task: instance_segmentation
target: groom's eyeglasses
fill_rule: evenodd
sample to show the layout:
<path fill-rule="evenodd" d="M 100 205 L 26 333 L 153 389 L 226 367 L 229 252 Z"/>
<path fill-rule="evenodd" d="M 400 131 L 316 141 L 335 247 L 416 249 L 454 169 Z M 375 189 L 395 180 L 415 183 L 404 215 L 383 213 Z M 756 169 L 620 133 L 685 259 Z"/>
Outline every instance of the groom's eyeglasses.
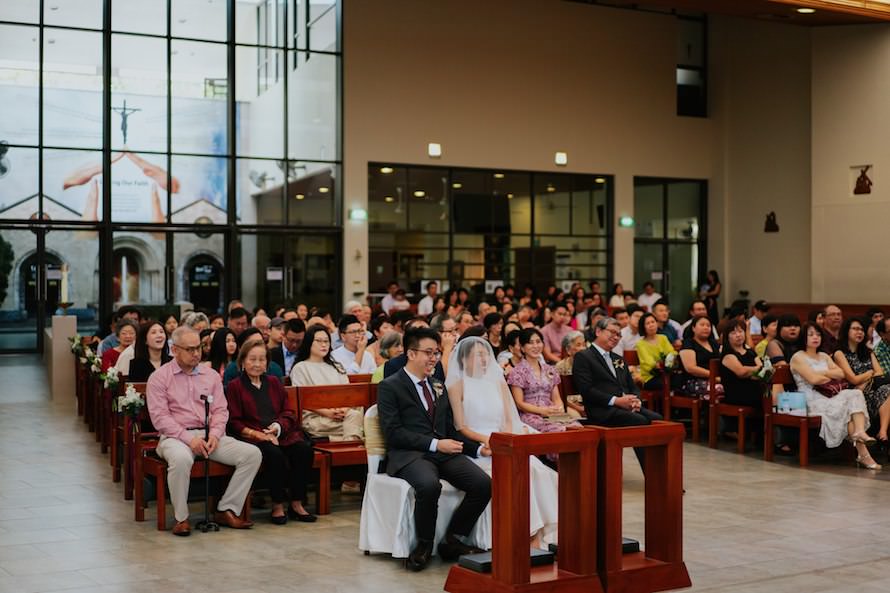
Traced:
<path fill-rule="evenodd" d="M 433 359 L 437 359 L 441 358 L 443 354 L 442 351 L 430 349 L 423 349 L 411 348 L 412 351 L 423 353 L 428 357 Z"/>

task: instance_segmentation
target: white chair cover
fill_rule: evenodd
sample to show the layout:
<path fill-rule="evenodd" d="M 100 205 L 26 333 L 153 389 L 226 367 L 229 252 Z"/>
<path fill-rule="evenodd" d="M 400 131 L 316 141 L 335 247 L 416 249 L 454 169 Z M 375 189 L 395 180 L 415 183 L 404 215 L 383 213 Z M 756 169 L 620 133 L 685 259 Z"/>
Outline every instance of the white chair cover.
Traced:
<path fill-rule="evenodd" d="M 375 553 L 387 553 L 396 558 L 406 558 L 417 543 L 414 525 L 414 490 L 405 480 L 377 472 L 382 456 L 368 452 L 369 469 L 361 512 L 359 542 L 359 550 Z M 442 480 L 442 490 L 439 502 L 435 539 L 436 544 L 443 538 L 452 515 L 463 499 L 464 493 L 457 490 L 446 481 Z M 482 549 L 491 549 L 491 505 L 489 504 L 470 536 L 470 543 Z M 365 412 L 366 433 L 369 420 L 376 422 L 378 406 L 374 405 Z"/>

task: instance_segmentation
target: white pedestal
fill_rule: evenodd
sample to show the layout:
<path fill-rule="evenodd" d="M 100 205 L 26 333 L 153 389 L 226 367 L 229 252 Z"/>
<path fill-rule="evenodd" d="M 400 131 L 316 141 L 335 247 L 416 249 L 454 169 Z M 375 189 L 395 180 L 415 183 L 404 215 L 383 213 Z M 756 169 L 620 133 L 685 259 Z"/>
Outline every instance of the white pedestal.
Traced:
<path fill-rule="evenodd" d="M 75 371 L 74 356 L 71 352 L 71 344 L 69 339 L 77 334 L 77 318 L 73 315 L 61 316 L 53 315 L 52 320 L 52 327 L 46 331 L 46 337 L 44 349 L 44 359 L 46 363 L 53 402 L 75 402 Z"/>

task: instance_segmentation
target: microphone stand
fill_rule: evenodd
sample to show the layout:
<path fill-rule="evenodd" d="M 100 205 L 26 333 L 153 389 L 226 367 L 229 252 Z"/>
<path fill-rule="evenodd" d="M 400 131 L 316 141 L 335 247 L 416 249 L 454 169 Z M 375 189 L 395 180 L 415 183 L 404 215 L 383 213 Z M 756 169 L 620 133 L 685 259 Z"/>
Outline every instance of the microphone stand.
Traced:
<path fill-rule="evenodd" d="M 209 455 L 204 458 L 204 472 L 205 494 L 204 507 L 205 515 L 204 520 L 200 521 L 196 524 L 196 529 L 200 529 L 203 534 L 209 531 L 219 531 L 220 526 L 210 518 L 209 502 L 210 494 Z M 209 443 L 209 435 L 210 405 L 213 400 L 213 395 L 201 395 L 200 398 L 204 403 L 205 413 L 204 427 L 205 431 L 205 441 Z"/>

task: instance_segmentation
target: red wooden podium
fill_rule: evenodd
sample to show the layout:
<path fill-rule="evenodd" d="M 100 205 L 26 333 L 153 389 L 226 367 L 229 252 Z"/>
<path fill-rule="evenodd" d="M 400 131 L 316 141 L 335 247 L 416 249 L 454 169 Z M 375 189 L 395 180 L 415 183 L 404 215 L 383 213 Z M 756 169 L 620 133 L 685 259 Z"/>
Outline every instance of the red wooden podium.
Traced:
<path fill-rule="evenodd" d="M 606 593 L 649 593 L 692 586 L 682 555 L 683 494 L 682 477 L 682 452 L 685 430 L 682 425 L 674 422 L 657 421 L 648 426 L 620 428 L 592 428 L 600 434 L 598 466 L 598 573 Z M 644 505 L 645 537 L 643 550 L 635 554 L 622 554 L 622 501 L 623 449 L 627 447 L 645 447 L 645 501 Z"/>
<path fill-rule="evenodd" d="M 682 449 L 685 433 L 682 425 L 671 422 L 656 422 L 649 426 L 621 428 L 588 427 L 584 430 L 531 435 L 493 434 L 490 440 L 493 454 L 492 512 L 493 531 L 492 572 L 487 575 L 457 566 L 451 568 L 444 589 L 451 593 L 499 592 L 600 593 L 649 593 L 692 586 L 682 556 Z M 553 565 L 531 568 L 529 556 L 529 455 L 559 453 L 559 534 L 557 562 Z M 645 544 L 642 552 L 624 555 L 622 547 L 623 450 L 627 447 L 646 447 L 645 510 Z"/>
<path fill-rule="evenodd" d="M 490 441 L 493 457 L 492 510 L 493 533 L 492 574 L 479 573 L 459 566 L 451 567 L 444 589 L 452 593 L 503 592 L 531 592 L 599 593 L 603 591 L 597 572 L 596 459 L 600 435 L 597 430 L 577 430 L 567 432 L 530 435 L 492 434 Z M 529 556 L 530 542 L 529 511 L 529 455 L 559 453 L 559 560 L 553 565 L 531 568 Z"/>

